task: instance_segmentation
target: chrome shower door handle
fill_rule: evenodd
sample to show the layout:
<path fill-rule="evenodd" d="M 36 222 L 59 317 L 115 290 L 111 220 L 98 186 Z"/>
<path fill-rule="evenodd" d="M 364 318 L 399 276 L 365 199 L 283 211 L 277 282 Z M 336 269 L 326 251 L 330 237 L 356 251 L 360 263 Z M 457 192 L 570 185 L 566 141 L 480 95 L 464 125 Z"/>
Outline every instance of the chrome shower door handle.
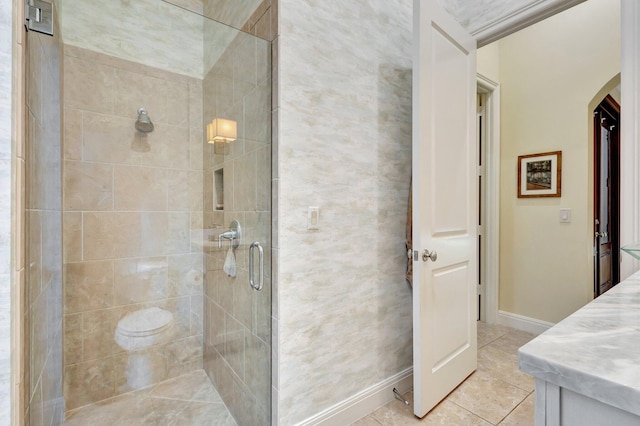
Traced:
<path fill-rule="evenodd" d="M 249 250 L 249 282 L 253 290 L 257 291 L 261 291 L 263 287 L 264 281 L 264 256 L 263 249 L 259 242 L 256 241 L 251 244 Z M 257 247 L 259 254 L 259 275 L 257 285 L 254 279 L 254 251 Z"/>

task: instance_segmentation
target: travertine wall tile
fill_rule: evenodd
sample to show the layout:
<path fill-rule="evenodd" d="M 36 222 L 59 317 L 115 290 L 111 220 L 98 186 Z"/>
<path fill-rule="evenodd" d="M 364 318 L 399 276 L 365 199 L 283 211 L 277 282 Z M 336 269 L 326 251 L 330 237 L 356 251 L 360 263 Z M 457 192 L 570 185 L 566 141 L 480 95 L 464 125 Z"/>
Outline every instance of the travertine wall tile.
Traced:
<path fill-rule="evenodd" d="M 148 350 L 155 363 L 152 379 L 160 381 L 202 366 L 202 304 L 203 284 L 202 229 L 203 204 L 202 141 L 202 95 L 197 92 L 202 82 L 175 74 L 77 48 L 67 46 L 65 60 L 71 63 L 66 85 L 71 86 L 65 132 L 72 142 L 66 152 L 64 196 L 65 200 L 64 230 L 65 234 L 65 386 L 68 409 L 133 390 L 127 383 L 126 375 L 128 355 L 115 341 L 117 322 L 129 314 L 154 305 L 173 313 L 174 323 L 164 340 Z M 94 93 L 109 92 L 110 100 L 102 107 L 82 97 L 82 86 L 88 78 L 96 86 Z M 134 125 L 139 107 L 146 107 L 156 128 L 146 136 L 136 132 Z M 76 87 L 74 79 L 77 72 L 90 72 L 94 76 L 81 76 Z"/>
<path fill-rule="evenodd" d="M 129 257 L 136 257 L 141 255 L 142 219 L 140 213 L 128 212 L 112 212 L 96 213 L 84 212 L 83 217 L 83 260 L 90 260 L 111 259 Z"/>
<path fill-rule="evenodd" d="M 64 365 L 72 364 L 80 362 L 83 358 L 82 341 L 82 313 L 74 314 L 65 315 L 64 324 Z"/>
<path fill-rule="evenodd" d="M 113 180 L 115 196 L 114 210 L 119 211 L 167 211 L 168 193 L 164 170 L 155 168 L 135 166 L 116 166 Z M 93 167 L 93 164 L 89 164 L 88 167 Z"/>
<path fill-rule="evenodd" d="M 63 261 L 66 262 L 82 261 L 82 212 L 63 212 Z"/>
<path fill-rule="evenodd" d="M 96 262 L 89 262 L 67 263 L 65 266 L 65 273 L 64 277 L 65 291 L 64 309 L 66 314 L 103 309 L 114 306 L 114 270 L 112 261 L 98 261 Z"/>
<path fill-rule="evenodd" d="M 65 160 L 82 160 L 82 111 L 64 107 L 64 128 L 63 135 L 64 133 L 63 156 Z"/>
<path fill-rule="evenodd" d="M 82 110 L 108 114 L 113 112 L 115 99 L 114 92 L 116 88 L 115 81 L 115 69 L 95 62 L 67 56 L 66 55 L 64 67 L 64 103 L 65 107 L 78 109 Z"/>
<path fill-rule="evenodd" d="M 113 361 L 109 358 L 105 359 L 98 359 L 66 366 L 64 373 L 65 378 L 64 383 L 64 391 L 66 402 L 66 408 L 69 410 L 114 396 L 115 394 Z"/>
<path fill-rule="evenodd" d="M 168 213 L 150 212 L 148 213 L 142 213 L 142 254 L 146 256 L 153 255 L 186 253 L 190 251 L 190 233 L 189 229 L 190 225 L 189 214 L 172 212 Z"/>
<path fill-rule="evenodd" d="M 188 128 L 168 125 L 161 123 L 155 126 L 155 130 L 147 136 L 149 149 L 142 157 L 142 164 L 151 166 L 160 167 L 185 169 L 189 169 L 190 165 L 189 151 L 188 147 L 189 135 Z"/>
<path fill-rule="evenodd" d="M 88 360 L 103 359 L 117 351 L 121 351 L 113 338 L 116 323 L 115 310 L 102 309 L 83 314 L 82 329 L 83 360 L 88 361 Z"/>
<path fill-rule="evenodd" d="M 114 261 L 114 287 L 115 305 L 125 305 L 165 299 L 169 296 L 168 291 L 168 265 L 166 257 L 153 257 L 149 258 L 123 259 Z"/>
<path fill-rule="evenodd" d="M 202 253 L 191 253 L 193 254 L 173 255 L 168 257 L 168 296 L 172 297 L 187 296 L 193 296 L 202 295 L 203 291 L 203 281 L 204 277 L 202 269 L 203 265 L 203 257 Z"/>
<path fill-rule="evenodd" d="M 62 45 L 59 36 L 49 37 L 34 33 L 28 33 L 23 40 L 26 51 L 27 90 L 26 109 L 26 139 L 19 149 L 25 163 L 19 169 L 19 178 L 24 180 L 24 190 L 17 193 L 19 208 L 16 233 L 18 238 L 24 237 L 25 259 L 17 258 L 27 269 L 14 271 L 19 279 L 24 278 L 24 283 L 18 281 L 19 288 L 26 288 L 25 315 L 23 324 L 24 344 L 23 361 L 26 410 L 25 417 L 37 424 L 61 425 L 63 419 L 62 352 L 62 172 L 60 85 L 61 69 L 60 56 Z M 11 367 L 1 358 L 0 363 L 7 372 Z M 8 282 L 6 295 L 0 290 L 0 302 L 8 296 Z M 58 22 L 54 20 L 54 34 L 59 32 Z M 0 276 L 10 272 L 4 268 L 0 268 Z M 12 347 L 10 352 L 21 351 L 21 347 Z M 11 136 L 10 126 L 4 134 Z M 9 20 L 12 14 L 1 14 Z M 0 381 L 5 382 L 5 375 L 0 375 Z M 2 93 L 11 94 L 11 87 Z M 11 64 L 10 55 L 5 63 Z M 6 188 L 12 187 L 7 180 Z M 2 158 L 8 165 L 10 160 Z M 24 418 L 21 414 L 13 418 Z"/>
<path fill-rule="evenodd" d="M 113 183 L 114 179 L 113 172 L 113 167 L 106 165 L 90 164 L 68 160 L 64 162 L 64 179 L 63 184 L 66 189 L 64 194 L 63 201 L 65 211 L 81 211 L 85 210 L 94 211 L 106 211 L 113 210 Z"/>
<path fill-rule="evenodd" d="M 83 161 L 122 164 L 141 164 L 141 155 L 149 149 L 147 138 L 135 132 L 135 118 L 125 118 L 93 113 L 86 110 L 83 114 Z M 72 85 L 67 82 L 67 86 Z"/>

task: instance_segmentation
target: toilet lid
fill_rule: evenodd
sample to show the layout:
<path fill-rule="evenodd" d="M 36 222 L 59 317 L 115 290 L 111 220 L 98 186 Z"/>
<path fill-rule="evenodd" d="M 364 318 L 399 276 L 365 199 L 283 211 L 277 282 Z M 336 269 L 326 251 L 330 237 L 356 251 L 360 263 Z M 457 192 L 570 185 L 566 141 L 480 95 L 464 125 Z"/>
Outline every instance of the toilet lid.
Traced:
<path fill-rule="evenodd" d="M 173 313 L 156 307 L 151 307 L 133 312 L 127 315 L 119 321 L 117 327 L 119 332 L 124 335 L 133 336 L 144 336 L 156 333 L 169 326 L 173 320 Z"/>

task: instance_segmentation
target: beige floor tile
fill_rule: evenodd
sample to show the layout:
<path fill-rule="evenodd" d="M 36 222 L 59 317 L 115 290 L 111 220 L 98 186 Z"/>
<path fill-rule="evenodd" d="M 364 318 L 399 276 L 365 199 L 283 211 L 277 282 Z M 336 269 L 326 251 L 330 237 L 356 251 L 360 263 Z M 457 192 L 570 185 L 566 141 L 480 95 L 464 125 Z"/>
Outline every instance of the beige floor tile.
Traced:
<path fill-rule="evenodd" d="M 223 426 L 235 426 L 236 423 L 203 370 L 199 370 L 161 383 L 153 387 L 119 396 L 105 401 L 68 412 L 63 426 L 129 426 L 140 425 L 191 426 L 213 424 Z"/>
<path fill-rule="evenodd" d="M 381 424 L 384 426 L 396 426 L 415 425 L 438 426 L 463 425 L 468 426 L 491 426 L 491 424 L 463 408 L 445 399 L 422 419 L 420 419 L 413 415 L 412 406 L 400 406 L 394 403 L 392 407 L 386 406 L 367 417 L 377 420 L 380 423 L 364 423 L 361 425 L 374 426 Z"/>
<path fill-rule="evenodd" d="M 519 371 L 517 365 L 517 348 L 529 341 L 534 335 L 499 325 L 491 325 L 478 321 L 478 371 L 471 376 L 446 399 L 437 406 L 422 420 L 413 415 L 413 405 L 407 406 L 396 399 L 353 425 L 360 426 L 377 426 L 381 424 L 387 426 L 422 425 L 479 425 L 486 426 L 503 421 L 505 425 L 516 425 L 527 426 L 533 424 L 533 392 L 534 382 L 532 377 Z M 413 403 L 413 392 L 409 391 L 403 397 Z"/>
<path fill-rule="evenodd" d="M 500 424 L 502 426 L 534 426 L 534 409 L 535 395 L 536 394 L 532 393 L 505 418 Z"/>
<path fill-rule="evenodd" d="M 518 369 L 518 362 L 516 352 L 506 352 L 494 347 L 494 344 L 489 344 L 478 351 L 478 371 L 485 372 L 496 378 L 504 381 L 528 392 L 533 391 L 535 386 L 534 377 L 522 372 Z"/>
<path fill-rule="evenodd" d="M 402 401 L 395 399 L 373 413 L 372 416 L 381 424 L 387 426 L 399 426 L 420 424 L 420 420 L 413 413 L 413 392 L 409 391 L 402 396 L 407 400 L 410 401 L 410 405 L 406 405 Z"/>
<path fill-rule="evenodd" d="M 377 420 L 381 424 L 385 426 L 397 426 L 416 425 L 421 424 L 421 421 L 410 412 L 406 411 L 397 411 L 387 405 L 374 412 L 371 416 Z"/>
<path fill-rule="evenodd" d="M 233 426 L 237 426 L 237 424 L 229 412 L 223 404 L 208 404 L 191 402 L 182 412 L 181 410 L 176 426 L 190 425 L 204 425 Z"/>
<path fill-rule="evenodd" d="M 222 403 L 222 399 L 216 391 L 210 380 L 204 370 L 197 370 L 174 379 L 163 382 L 157 385 L 150 393 L 151 397 L 174 399 L 186 401 L 193 401 L 215 403 Z"/>
<path fill-rule="evenodd" d="M 179 421 L 181 418 L 181 413 L 189 403 L 185 401 L 152 397 L 150 399 L 152 408 L 145 415 L 141 423 L 142 424 L 147 424 L 152 425 L 161 424 L 165 426 L 177 426 Z"/>
<path fill-rule="evenodd" d="M 473 374 L 462 384 L 449 395 L 448 400 L 466 409 L 480 417 L 494 424 L 496 424 L 504 418 L 521 402 L 527 397 L 529 393 L 502 380 L 493 377 L 487 373 L 482 371 L 478 371 Z"/>
<path fill-rule="evenodd" d="M 496 348 L 506 352 L 511 353 L 517 354 L 517 349 L 532 340 L 536 336 L 533 334 L 518 330 L 511 330 L 506 334 L 490 343 L 490 344 Z"/>
<path fill-rule="evenodd" d="M 491 426 L 491 423 L 488 422 L 454 403 L 447 400 L 445 400 L 437 406 L 423 419 L 422 423 L 423 425 L 444 426 L 454 425 L 477 426 Z"/>
<path fill-rule="evenodd" d="M 106 400 L 102 402 L 77 409 L 66 413 L 65 426 L 84 426 L 88 425 L 97 426 L 105 426 L 130 424 L 134 424 L 152 410 L 152 405 L 150 400 L 146 396 L 148 391 L 138 391 Z"/>
<path fill-rule="evenodd" d="M 350 426 L 379 426 L 382 424 L 371 414 L 351 424 L 353 425 Z"/>
<path fill-rule="evenodd" d="M 477 325 L 478 347 L 479 349 L 507 334 L 511 329 L 507 327 L 501 325 L 493 324 L 487 324 L 478 320 Z"/>

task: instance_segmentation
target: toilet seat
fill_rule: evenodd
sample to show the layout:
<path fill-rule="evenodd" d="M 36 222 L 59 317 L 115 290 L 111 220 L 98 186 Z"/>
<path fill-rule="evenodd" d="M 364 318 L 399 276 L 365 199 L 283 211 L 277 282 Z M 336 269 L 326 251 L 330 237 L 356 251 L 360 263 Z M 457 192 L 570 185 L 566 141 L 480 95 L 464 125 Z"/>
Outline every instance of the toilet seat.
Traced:
<path fill-rule="evenodd" d="M 162 333 L 173 325 L 173 313 L 157 307 L 151 307 L 130 313 L 118 321 L 115 333 L 115 340 L 124 350 L 137 350 L 152 345 L 157 342 L 164 333 Z"/>
<path fill-rule="evenodd" d="M 173 320 L 173 314 L 167 311 L 156 307 L 152 307 L 133 312 L 127 315 L 118 322 L 118 330 L 124 335 L 132 337 L 142 337 L 157 333 L 162 331 L 170 325 Z"/>

